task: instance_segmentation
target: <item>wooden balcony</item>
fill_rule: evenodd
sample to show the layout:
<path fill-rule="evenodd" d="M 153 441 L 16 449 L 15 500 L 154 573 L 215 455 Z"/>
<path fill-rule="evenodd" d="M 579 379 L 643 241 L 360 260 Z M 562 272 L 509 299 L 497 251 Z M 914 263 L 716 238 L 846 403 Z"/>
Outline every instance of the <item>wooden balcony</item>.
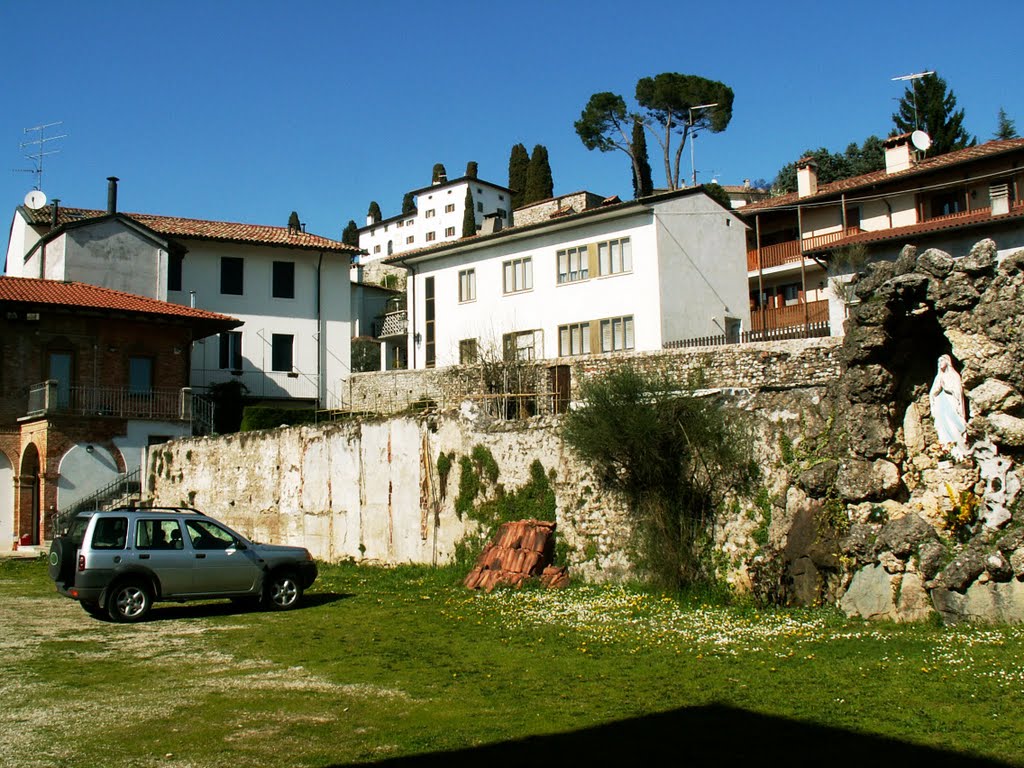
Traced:
<path fill-rule="evenodd" d="M 403 308 L 402 310 L 389 312 L 376 320 L 374 327 L 374 337 L 381 339 L 385 339 L 406 336 L 408 331 L 408 326 L 407 311 Z"/>
<path fill-rule="evenodd" d="M 829 324 L 829 300 L 820 300 L 805 303 L 801 302 L 777 308 L 766 307 L 762 308 L 751 308 L 751 332 L 769 332 L 792 329 L 799 329 L 808 324 L 815 327 Z"/>
<path fill-rule="evenodd" d="M 794 240 L 782 243 L 760 247 L 760 269 L 767 269 L 790 263 L 799 263 L 804 252 L 817 250 L 846 238 L 864 232 L 860 227 L 850 227 L 844 230 L 799 240 Z M 758 257 L 758 249 L 748 250 L 747 258 L 748 272 L 759 272 Z"/>

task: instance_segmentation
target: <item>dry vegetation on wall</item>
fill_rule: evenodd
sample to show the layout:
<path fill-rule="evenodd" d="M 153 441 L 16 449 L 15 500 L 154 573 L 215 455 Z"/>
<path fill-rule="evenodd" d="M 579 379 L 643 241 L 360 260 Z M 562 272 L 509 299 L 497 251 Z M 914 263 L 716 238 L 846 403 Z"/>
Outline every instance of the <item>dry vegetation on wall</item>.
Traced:
<path fill-rule="evenodd" d="M 727 496 L 748 494 L 758 473 L 753 457 L 751 435 L 739 412 L 725 409 L 716 398 L 695 396 L 696 382 L 683 391 L 663 377 L 650 377 L 626 365 L 582 385 L 579 395 L 580 407 L 566 413 L 562 437 L 607 488 L 626 497 L 632 524 L 632 556 L 640 570 L 662 585 L 673 588 L 718 579 L 715 551 L 715 528 Z"/>

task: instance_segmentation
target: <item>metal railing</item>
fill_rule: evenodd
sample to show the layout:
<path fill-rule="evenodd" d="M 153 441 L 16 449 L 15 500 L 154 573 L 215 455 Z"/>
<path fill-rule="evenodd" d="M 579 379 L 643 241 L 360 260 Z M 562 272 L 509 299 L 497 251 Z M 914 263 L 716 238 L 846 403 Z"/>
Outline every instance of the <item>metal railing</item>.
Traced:
<path fill-rule="evenodd" d="M 80 511 L 105 508 L 113 502 L 118 502 L 117 506 L 133 499 L 137 501 L 141 494 L 141 467 L 133 471 L 120 476 L 112 482 L 89 495 L 57 511 L 52 518 L 52 535 L 58 535 L 69 522 L 71 517 Z"/>
<path fill-rule="evenodd" d="M 100 387 L 62 386 L 59 381 L 52 379 L 29 387 L 27 415 L 31 417 L 50 414 L 89 416 L 104 416 L 121 418 L 184 421 L 192 421 L 196 408 L 190 388 L 174 389 L 152 389 L 144 391 L 112 387 Z"/>
<path fill-rule="evenodd" d="M 803 327 L 806 323 L 816 324 L 829 321 L 829 300 L 819 300 L 805 303 L 803 302 L 775 308 L 766 307 L 750 309 L 751 331 L 772 331 L 797 327 Z"/>

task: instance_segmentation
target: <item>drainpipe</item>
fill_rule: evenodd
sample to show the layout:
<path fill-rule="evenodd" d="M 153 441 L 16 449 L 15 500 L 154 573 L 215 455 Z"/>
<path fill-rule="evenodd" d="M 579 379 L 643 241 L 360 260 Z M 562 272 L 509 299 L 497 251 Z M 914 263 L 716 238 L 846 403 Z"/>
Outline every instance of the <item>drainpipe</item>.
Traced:
<path fill-rule="evenodd" d="M 325 339 L 321 309 L 322 293 L 322 265 L 324 252 L 320 250 L 316 271 L 316 282 L 315 307 L 317 322 L 317 362 L 318 384 L 318 403 L 321 408 L 326 408 L 326 401 L 325 392 L 326 388 L 325 375 L 322 369 L 323 363 L 323 350 Z"/>
<path fill-rule="evenodd" d="M 798 216 L 798 226 L 801 266 L 801 290 L 803 295 L 805 330 L 805 336 L 809 334 L 809 308 L 807 303 L 806 286 L 806 274 L 803 237 L 802 216 L 802 206 L 798 206 L 797 210 Z"/>

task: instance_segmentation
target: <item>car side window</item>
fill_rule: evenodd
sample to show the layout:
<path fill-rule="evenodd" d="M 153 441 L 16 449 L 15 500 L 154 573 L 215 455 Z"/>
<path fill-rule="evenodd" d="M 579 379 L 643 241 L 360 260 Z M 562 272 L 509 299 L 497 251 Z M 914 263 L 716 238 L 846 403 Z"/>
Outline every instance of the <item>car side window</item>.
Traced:
<path fill-rule="evenodd" d="M 232 535 L 217 526 L 205 521 L 188 520 L 186 526 L 193 548 L 199 550 L 224 550 L 236 545 L 236 540 Z"/>
<path fill-rule="evenodd" d="M 92 548 L 98 550 L 117 550 L 124 549 L 126 545 L 128 522 L 127 517 L 104 517 L 96 520 L 92 537 Z"/>
<path fill-rule="evenodd" d="M 183 548 L 183 541 L 179 523 L 172 519 L 142 519 L 137 522 L 136 531 L 136 549 L 179 550 Z"/>

